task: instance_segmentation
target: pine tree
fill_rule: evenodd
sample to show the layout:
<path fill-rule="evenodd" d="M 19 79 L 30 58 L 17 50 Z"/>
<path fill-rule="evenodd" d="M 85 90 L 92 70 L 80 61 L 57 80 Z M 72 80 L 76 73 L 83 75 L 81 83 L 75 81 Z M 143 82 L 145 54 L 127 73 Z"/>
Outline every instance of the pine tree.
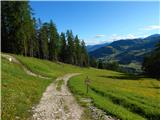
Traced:
<path fill-rule="evenodd" d="M 61 62 L 67 62 L 67 46 L 65 37 L 65 33 L 62 32 L 60 36 L 60 52 L 59 57 Z"/>
<path fill-rule="evenodd" d="M 67 34 L 66 32 L 67 36 L 67 40 L 68 44 L 67 48 L 68 54 L 67 62 L 71 64 L 74 64 L 74 44 L 72 31 L 67 30 Z"/>
<path fill-rule="evenodd" d="M 33 56 L 38 58 L 39 56 L 39 45 L 38 32 L 39 34 L 38 26 L 37 22 L 35 18 L 33 18 L 34 29 L 32 30 L 34 30 L 32 38 L 34 42 L 33 47 Z"/>
<path fill-rule="evenodd" d="M 48 24 L 46 23 L 44 23 L 40 29 L 39 38 L 39 44 L 40 54 L 40 58 L 44 59 L 48 59 L 48 52 L 49 54 L 48 49 Z"/>
<path fill-rule="evenodd" d="M 75 41 L 75 64 L 80 66 L 81 64 L 81 60 L 80 62 L 81 56 L 81 51 L 80 40 L 79 40 L 77 35 L 76 34 Z"/>
<path fill-rule="evenodd" d="M 81 44 L 81 66 L 87 66 L 85 67 L 89 66 L 89 61 L 88 54 L 86 48 L 85 43 L 82 39 Z"/>
<path fill-rule="evenodd" d="M 142 69 L 145 73 L 146 74 L 152 77 L 157 77 L 155 78 L 160 79 L 160 44 L 159 42 L 156 46 L 156 49 L 149 55 L 145 57 L 142 65 Z"/>
<path fill-rule="evenodd" d="M 58 60 L 59 46 L 59 37 L 55 24 L 54 25 L 52 21 L 50 21 L 49 28 L 49 38 L 50 42 L 49 43 L 49 59 L 52 60 Z"/>
<path fill-rule="evenodd" d="M 27 1 L 3 1 L 2 4 L 2 47 L 2 51 L 7 52 L 9 52 L 14 53 L 27 55 L 28 49 L 28 42 L 30 38 L 32 33 L 31 34 L 30 27 L 32 23 L 31 22 L 31 9 Z"/>

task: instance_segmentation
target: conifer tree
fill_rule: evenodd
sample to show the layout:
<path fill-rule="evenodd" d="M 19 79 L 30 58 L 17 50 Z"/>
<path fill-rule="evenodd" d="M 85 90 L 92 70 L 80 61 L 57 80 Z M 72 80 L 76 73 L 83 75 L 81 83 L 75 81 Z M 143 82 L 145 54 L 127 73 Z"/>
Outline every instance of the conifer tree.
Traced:
<path fill-rule="evenodd" d="M 81 51 L 80 40 L 79 40 L 77 35 L 76 34 L 75 41 L 75 64 L 80 66 L 81 64 L 81 60 L 80 62 L 81 56 Z"/>
<path fill-rule="evenodd" d="M 48 52 L 49 54 L 48 49 L 48 33 L 47 35 L 48 31 L 48 24 L 46 23 L 44 23 L 40 29 L 39 38 L 39 45 L 40 49 L 39 47 L 40 51 L 40 58 L 44 59 L 48 59 Z"/>
<path fill-rule="evenodd" d="M 59 46 L 59 37 L 55 24 L 51 21 L 50 20 L 49 29 L 49 42 L 50 40 L 49 45 L 49 59 L 52 60 L 58 60 Z"/>
<path fill-rule="evenodd" d="M 67 40 L 68 44 L 67 48 L 68 54 L 67 62 L 71 64 L 74 64 L 74 44 L 72 31 L 67 30 L 67 34 L 66 32 L 67 36 Z"/>
<path fill-rule="evenodd" d="M 67 46 L 65 37 L 65 33 L 62 32 L 60 36 L 60 54 L 59 55 L 61 63 L 62 62 L 67 62 Z"/>
<path fill-rule="evenodd" d="M 31 33 L 32 34 L 30 30 L 30 26 L 32 25 L 31 14 L 31 9 L 28 3 L 28 1 L 3 1 L 2 4 L 2 46 L 3 46 L 1 51 L 8 52 L 14 53 L 27 55 L 28 49 L 28 42 L 31 37 Z"/>
<path fill-rule="evenodd" d="M 89 66 L 89 62 L 88 55 L 85 44 L 85 43 L 82 39 L 81 44 L 81 66 Z"/>

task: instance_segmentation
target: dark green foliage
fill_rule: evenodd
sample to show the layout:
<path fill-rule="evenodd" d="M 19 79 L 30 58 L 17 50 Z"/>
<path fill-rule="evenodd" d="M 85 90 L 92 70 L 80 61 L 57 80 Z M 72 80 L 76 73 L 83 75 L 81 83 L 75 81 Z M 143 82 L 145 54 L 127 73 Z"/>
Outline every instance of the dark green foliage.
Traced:
<path fill-rule="evenodd" d="M 68 55 L 67 50 L 67 46 L 66 42 L 65 33 L 62 32 L 60 36 L 60 49 L 59 58 L 61 62 L 67 62 L 67 53 Z"/>
<path fill-rule="evenodd" d="M 156 77 L 158 80 L 160 77 L 160 43 L 158 43 L 156 48 L 151 54 L 151 55 L 146 56 L 144 59 L 142 66 L 142 68 L 146 74 L 152 76 L 152 77 Z"/>
<path fill-rule="evenodd" d="M 97 62 L 99 70 L 100 69 L 107 69 L 112 70 L 119 71 L 119 66 L 118 62 L 115 61 L 111 62 L 106 62 L 101 59 L 100 58 Z"/>
<path fill-rule="evenodd" d="M 59 37 L 55 24 L 51 21 L 50 20 L 49 29 L 49 59 L 52 60 L 58 60 L 58 53 L 59 41 Z"/>
<path fill-rule="evenodd" d="M 74 57 L 75 61 L 75 64 L 80 66 L 81 64 L 81 60 L 80 62 L 81 56 L 81 51 L 80 40 L 79 40 L 77 35 L 76 34 L 75 41 L 75 59 Z"/>
<path fill-rule="evenodd" d="M 59 61 L 76 65 L 81 66 L 88 66 L 88 54 L 87 54 L 85 45 L 84 41 L 81 42 L 78 37 L 77 35 L 75 38 L 71 30 L 70 31 L 68 30 L 66 34 L 62 33 L 60 37 L 57 31 L 56 25 L 51 20 L 50 23 L 42 23 L 40 19 L 39 18 L 37 22 L 36 19 L 32 17 L 31 9 L 28 2 L 26 1 L 3 1 L 2 4 L 2 52 L 5 52 L 19 54 L 27 56 L 36 57 L 43 59 L 48 59 L 52 61 Z"/>
<path fill-rule="evenodd" d="M 119 69 L 119 65 L 118 62 L 112 61 L 114 62 L 110 62 L 104 63 L 104 68 L 107 69 L 114 70 L 118 70 Z"/>
<path fill-rule="evenodd" d="M 74 64 L 74 57 L 75 53 L 74 48 L 74 40 L 73 36 L 72 31 L 67 30 L 66 34 L 67 38 L 67 43 L 68 43 L 67 47 L 68 55 L 67 63 Z"/>
<path fill-rule="evenodd" d="M 104 67 L 103 61 L 102 60 L 98 60 L 98 67 L 99 69 L 103 69 Z"/>
<path fill-rule="evenodd" d="M 40 47 L 39 45 L 40 53 L 40 58 L 44 59 L 48 59 L 48 24 L 46 23 L 44 23 L 40 29 L 39 37 L 39 41 Z"/>
<path fill-rule="evenodd" d="M 92 57 L 90 57 L 89 62 L 90 66 L 93 67 L 97 68 L 97 63 L 96 58 Z"/>
<path fill-rule="evenodd" d="M 3 1 L 2 4 L 2 50 L 3 52 L 7 52 L 21 54 L 27 55 L 28 51 L 28 43 L 31 38 L 32 34 L 32 30 L 33 26 L 31 16 L 31 10 L 29 5 L 27 1 L 20 1 L 22 2 L 14 1 Z"/>
<path fill-rule="evenodd" d="M 89 66 L 89 63 L 88 54 L 86 50 L 85 42 L 82 40 L 81 43 L 81 66 L 87 66 L 85 67 Z"/>

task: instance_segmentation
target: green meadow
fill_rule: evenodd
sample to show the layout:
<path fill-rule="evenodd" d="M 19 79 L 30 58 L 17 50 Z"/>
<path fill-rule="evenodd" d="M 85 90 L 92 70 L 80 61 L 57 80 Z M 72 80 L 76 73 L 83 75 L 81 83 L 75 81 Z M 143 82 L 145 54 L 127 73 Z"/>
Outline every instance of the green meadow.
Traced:
<path fill-rule="evenodd" d="M 39 74 L 49 77 L 53 79 L 44 79 L 30 76 L 25 73 L 20 65 L 12 63 L 2 57 L 2 72 L 2 120 L 10 119 L 11 120 L 19 117 L 24 120 L 30 118 L 32 113 L 31 111 L 32 107 L 38 103 L 43 93 L 48 85 L 56 79 L 56 77 L 61 76 L 68 73 L 82 73 L 78 76 L 74 77 L 69 80 L 68 85 L 70 89 L 73 93 L 77 99 L 86 98 L 92 98 L 92 104 L 103 110 L 108 114 L 120 119 L 125 120 L 146 120 L 144 119 L 153 120 L 160 120 L 160 81 L 155 79 L 138 76 L 134 76 L 122 73 L 112 71 L 108 70 L 102 70 L 91 68 L 83 68 L 57 62 L 52 62 L 45 60 L 41 60 L 36 58 L 13 55 L 20 60 L 22 64 L 32 71 Z M 87 75 L 90 78 L 89 91 L 90 92 L 86 93 L 86 88 L 85 81 Z M 61 85 L 62 83 L 58 83 Z"/>

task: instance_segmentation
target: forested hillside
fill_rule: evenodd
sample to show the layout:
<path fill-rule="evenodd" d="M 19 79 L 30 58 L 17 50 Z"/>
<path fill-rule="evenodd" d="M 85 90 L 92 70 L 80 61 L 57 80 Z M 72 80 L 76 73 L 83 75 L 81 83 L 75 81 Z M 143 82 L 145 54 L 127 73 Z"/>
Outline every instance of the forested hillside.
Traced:
<path fill-rule="evenodd" d="M 94 51 L 89 52 L 90 56 L 97 58 L 103 58 L 107 60 L 113 60 L 117 61 L 121 64 L 128 64 L 134 62 L 134 61 L 142 63 L 144 56 L 149 53 L 155 49 L 155 45 L 160 41 L 160 36 L 159 34 L 155 34 L 145 38 L 129 39 L 115 41 L 110 44 L 100 48 Z"/>
<path fill-rule="evenodd" d="M 80 66 L 87 66 L 89 65 L 88 60 L 88 55 L 85 47 L 85 43 L 84 41 L 79 39 L 78 35 L 74 36 L 71 30 L 67 30 L 66 33 L 63 32 L 59 34 L 57 30 L 56 26 L 51 19 L 50 22 L 44 23 L 39 19 L 34 18 L 33 12 L 29 4 L 29 2 L 25 1 L 21 2 L 15 1 L 10 2 L 12 1 L 7 2 L 3 1 L 2 4 L 2 29 L 1 27 L 2 35 L 2 52 L 13 53 L 22 55 L 27 56 L 38 57 L 36 58 L 47 59 L 53 61 L 59 61 L 63 62 Z"/>

